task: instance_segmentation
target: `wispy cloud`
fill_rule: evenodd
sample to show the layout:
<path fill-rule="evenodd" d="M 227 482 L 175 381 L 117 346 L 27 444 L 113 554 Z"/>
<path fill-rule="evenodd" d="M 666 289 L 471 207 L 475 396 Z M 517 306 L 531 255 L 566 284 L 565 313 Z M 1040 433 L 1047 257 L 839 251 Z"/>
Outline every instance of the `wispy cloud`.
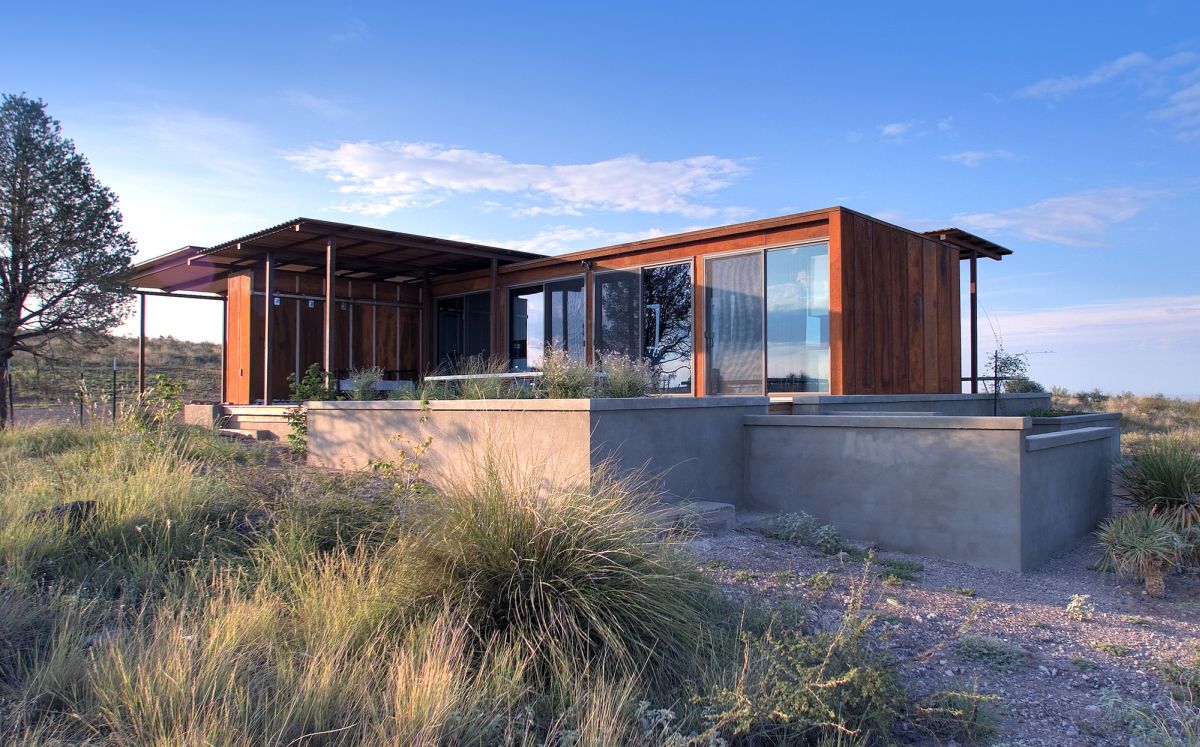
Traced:
<path fill-rule="evenodd" d="M 345 43 L 357 41 L 365 38 L 368 34 L 369 28 L 366 22 L 357 17 L 350 17 L 341 22 L 336 29 L 330 35 L 330 40 L 336 43 Z"/>
<path fill-rule="evenodd" d="M 340 192 L 352 198 L 337 209 L 371 215 L 384 215 L 406 207 L 433 204 L 451 195 L 479 193 L 507 194 L 519 197 L 522 203 L 514 208 L 529 214 L 577 214 L 587 209 L 707 217 L 724 211 L 696 201 L 729 186 L 745 169 L 737 162 L 710 154 L 671 161 L 648 161 L 635 154 L 584 164 L 544 164 L 512 162 L 497 154 L 432 143 L 362 141 L 329 148 L 313 147 L 289 154 L 286 158 L 304 171 L 321 174 L 337 184 Z"/>
<path fill-rule="evenodd" d="M 1072 93 L 1106 83 L 1132 70 L 1144 68 L 1153 64 L 1154 60 L 1147 54 L 1140 52 L 1135 52 L 1098 66 L 1089 72 L 1081 75 L 1068 75 L 1052 78 L 1043 79 L 1018 90 L 1013 96 L 1020 98 L 1059 100 Z"/>
<path fill-rule="evenodd" d="M 1004 149 L 995 149 L 997 150 L 983 151 L 975 150 L 971 151 L 967 151 L 941 156 L 941 159 L 958 163 L 968 167 L 974 167 L 987 160 L 1011 160 L 1015 157 L 1012 153 Z"/>
<path fill-rule="evenodd" d="M 609 231 L 593 227 L 576 227 L 561 225 L 547 228 L 528 238 L 515 240 L 480 240 L 469 236 L 459 235 L 449 237 L 459 240 L 519 250 L 553 255 L 579 250 L 642 240 L 666 235 L 666 231 L 654 228 L 636 232 Z"/>
<path fill-rule="evenodd" d="M 958 213 L 952 217 L 955 224 L 968 229 L 1016 235 L 1029 239 L 1075 246 L 1093 246 L 1101 244 L 1105 231 L 1114 224 L 1133 219 L 1156 192 L 1131 188 L 1111 188 L 1049 198 L 1021 207 L 991 212 Z"/>
<path fill-rule="evenodd" d="M 282 99 L 293 106 L 326 119 L 335 119 L 348 115 L 350 110 L 334 100 L 324 98 L 303 90 L 292 90 L 284 93 Z"/>
<path fill-rule="evenodd" d="M 1048 309 L 1016 312 L 993 312 L 999 320 L 1007 342 L 1019 337 L 1043 345 L 1061 341 L 1086 340 L 1090 346 L 1103 346 L 1109 350 L 1127 347 L 1123 344 L 1111 348 L 1109 344 L 1140 342 L 1156 339 L 1176 345 L 1185 340 L 1200 342 L 1200 295 L 1183 296 L 1158 296 L 1123 299 L 1105 303 L 1066 306 Z"/>
<path fill-rule="evenodd" d="M 885 139 L 896 140 L 904 137 L 919 123 L 915 121 L 906 121 L 902 122 L 895 122 L 882 125 L 879 126 L 880 133 Z"/>
<path fill-rule="evenodd" d="M 1176 92 L 1169 97 L 1166 105 L 1151 112 L 1149 116 L 1152 119 L 1164 122 L 1175 128 L 1179 137 L 1186 141 L 1193 141 L 1200 140 L 1200 83 L 1195 83 Z"/>

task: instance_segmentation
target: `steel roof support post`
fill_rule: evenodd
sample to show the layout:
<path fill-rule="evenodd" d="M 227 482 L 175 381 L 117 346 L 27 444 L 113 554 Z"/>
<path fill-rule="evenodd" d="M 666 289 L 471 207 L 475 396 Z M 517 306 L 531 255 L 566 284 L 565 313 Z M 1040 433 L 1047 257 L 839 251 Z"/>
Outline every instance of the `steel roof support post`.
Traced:
<path fill-rule="evenodd" d="M 220 357 L 220 381 L 219 398 L 222 403 L 228 402 L 227 383 L 226 361 L 228 341 L 228 295 L 221 297 L 222 309 L 222 339 Z"/>
<path fill-rule="evenodd" d="M 325 382 L 327 387 L 332 387 L 333 365 L 334 309 L 335 297 L 336 263 L 336 241 L 334 235 L 327 238 L 326 255 L 326 265 L 324 323 L 323 366 L 325 373 Z"/>
<path fill-rule="evenodd" d="M 146 306 L 146 293 L 139 293 L 139 327 L 137 357 L 137 383 L 139 396 L 145 392 L 145 363 L 146 341 L 145 328 Z"/>
<path fill-rule="evenodd" d="M 271 349 L 272 345 L 271 332 L 273 297 L 275 289 L 275 264 L 271 254 L 267 253 L 265 260 L 264 288 L 265 294 L 263 346 L 263 405 L 271 405 L 271 385 L 270 381 L 271 367 Z"/>
<path fill-rule="evenodd" d="M 498 261 L 495 257 L 491 259 L 490 266 L 490 293 L 489 326 L 489 339 L 490 357 L 494 358 L 499 355 L 502 347 L 499 337 L 499 311 L 500 307 L 499 298 Z"/>
<path fill-rule="evenodd" d="M 972 250 L 969 261 L 970 328 L 971 376 L 971 393 L 978 393 L 978 329 L 977 288 L 977 251 Z"/>

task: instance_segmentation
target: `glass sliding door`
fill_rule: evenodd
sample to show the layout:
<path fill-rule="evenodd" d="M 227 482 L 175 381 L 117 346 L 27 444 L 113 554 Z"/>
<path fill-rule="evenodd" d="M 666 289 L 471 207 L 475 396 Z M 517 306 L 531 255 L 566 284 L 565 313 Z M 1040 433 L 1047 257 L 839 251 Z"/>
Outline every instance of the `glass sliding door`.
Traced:
<path fill-rule="evenodd" d="M 658 390 L 665 393 L 687 393 L 691 392 L 692 372 L 693 298 L 690 264 L 677 264 L 643 269 L 641 278 L 642 296 L 643 355 L 659 373 Z"/>
<path fill-rule="evenodd" d="M 573 359 L 582 360 L 585 353 L 585 313 L 584 282 L 583 278 L 575 278 L 546 284 L 545 290 L 548 300 L 547 328 L 545 334 L 545 339 L 548 346 L 564 350 Z"/>
<path fill-rule="evenodd" d="M 474 356 L 486 358 L 490 355 L 490 292 L 485 292 L 436 300 L 437 334 L 437 364 L 439 368 L 452 369 L 464 358 Z"/>
<path fill-rule="evenodd" d="M 508 324 L 509 332 L 509 354 L 512 370 L 520 371 L 540 370 L 545 348 L 545 330 L 544 295 L 542 285 L 510 291 Z"/>
<path fill-rule="evenodd" d="M 707 383 L 708 395 L 762 394 L 763 390 L 763 260 L 761 252 L 708 260 L 706 267 L 706 303 Z"/>
<path fill-rule="evenodd" d="M 641 274 L 636 271 L 615 271 L 595 274 L 594 278 L 596 297 L 594 309 L 594 350 L 598 357 L 615 354 L 634 359 L 641 357 L 641 322 L 640 318 L 641 296 Z"/>
<path fill-rule="evenodd" d="M 766 296 L 767 392 L 810 392 L 829 391 L 829 248 L 827 242 L 773 250 L 766 252 Z"/>

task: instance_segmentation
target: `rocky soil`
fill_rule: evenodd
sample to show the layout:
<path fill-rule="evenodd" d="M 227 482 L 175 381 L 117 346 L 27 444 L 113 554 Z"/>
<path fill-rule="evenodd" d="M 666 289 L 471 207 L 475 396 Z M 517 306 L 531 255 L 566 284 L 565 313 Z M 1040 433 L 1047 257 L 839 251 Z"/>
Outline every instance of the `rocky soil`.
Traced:
<path fill-rule="evenodd" d="M 946 689 L 972 689 L 1000 696 L 998 743 L 1028 745 L 1128 745 L 1131 738 L 1117 718 L 1101 702 L 1106 690 L 1163 712 L 1170 708 L 1170 687 L 1159 671 L 1163 661 L 1189 661 L 1200 655 L 1200 574 L 1174 575 L 1168 579 L 1167 597 L 1158 601 L 1145 596 L 1137 582 L 1092 569 L 1100 554 L 1089 538 L 1037 570 L 1026 574 L 988 570 L 926 557 L 880 552 L 870 574 L 866 606 L 877 615 L 879 644 L 893 656 L 913 699 Z M 702 568 L 736 596 L 776 602 L 801 600 L 810 605 L 809 622 L 826 626 L 836 626 L 853 582 L 863 574 L 863 562 L 847 555 L 827 555 L 745 529 L 694 539 L 693 543 Z M 962 655 L 956 640 L 969 635 L 994 637 L 1014 646 L 1014 660 L 1000 665 Z M 889 577 L 888 560 L 917 564 L 899 570 L 914 580 Z M 1088 595 L 1079 614 L 1067 611 L 1073 595 Z M 910 734 L 913 742 L 926 741 Z"/>

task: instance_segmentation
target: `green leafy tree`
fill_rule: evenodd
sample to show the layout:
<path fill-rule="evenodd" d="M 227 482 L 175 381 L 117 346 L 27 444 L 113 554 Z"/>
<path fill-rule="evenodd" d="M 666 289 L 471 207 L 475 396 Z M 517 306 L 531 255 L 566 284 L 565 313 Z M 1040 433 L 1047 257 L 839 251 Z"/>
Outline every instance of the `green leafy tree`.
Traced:
<path fill-rule="evenodd" d="M 36 356 L 52 341 L 65 338 L 82 344 L 94 340 L 120 323 L 127 311 L 131 295 L 125 279 L 136 247 L 132 238 L 123 228 L 115 194 L 96 179 L 86 159 L 77 152 L 72 141 L 63 137 L 59 122 L 48 115 L 43 101 L 5 94 L 0 102 L 0 392 L 7 391 L 7 365 L 15 352 L 24 351 Z M 6 399 L 0 396 L 0 427 L 9 419 Z"/>

